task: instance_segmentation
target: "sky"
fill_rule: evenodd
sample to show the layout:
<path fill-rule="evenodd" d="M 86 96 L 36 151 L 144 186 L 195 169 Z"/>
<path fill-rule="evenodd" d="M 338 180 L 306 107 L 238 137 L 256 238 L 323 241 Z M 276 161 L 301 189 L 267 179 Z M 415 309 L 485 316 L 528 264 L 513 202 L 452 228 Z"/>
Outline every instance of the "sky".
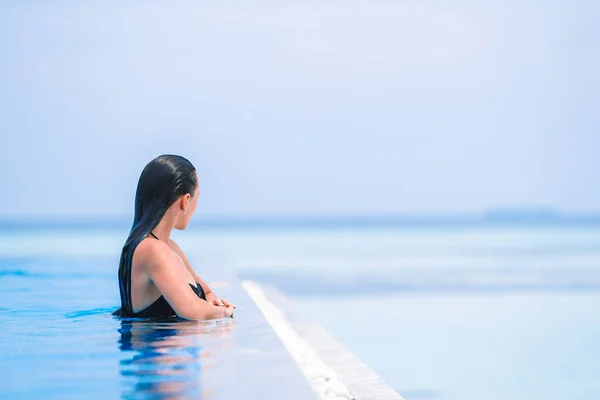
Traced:
<path fill-rule="evenodd" d="M 600 212 L 600 77 L 600 7 L 592 1 L 477 2 L 473 1 L 351 1 L 211 2 L 79 2 L 0 2 L 0 218 L 43 217 L 131 217 L 137 180 L 145 164 L 159 154 L 170 153 L 185 155 L 197 168 L 201 185 L 200 214 L 215 216 L 275 216 L 476 213 L 499 207 L 547 207 L 571 213 Z"/>

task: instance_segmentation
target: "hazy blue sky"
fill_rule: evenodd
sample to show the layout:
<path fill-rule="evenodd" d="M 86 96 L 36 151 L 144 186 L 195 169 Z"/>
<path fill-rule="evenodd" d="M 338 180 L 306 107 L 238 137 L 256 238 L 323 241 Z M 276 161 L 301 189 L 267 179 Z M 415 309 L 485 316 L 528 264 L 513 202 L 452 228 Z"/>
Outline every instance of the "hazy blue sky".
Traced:
<path fill-rule="evenodd" d="M 393 2 L 359 1 L 313 2 L 127 2 L 1 2 L 0 9 L 0 216 L 130 216 L 138 175 L 149 160 L 160 153 L 179 153 L 189 158 L 199 170 L 202 194 L 199 212 L 212 215 L 477 212 L 495 206 L 544 205 L 568 211 L 600 211 L 600 22 L 599 7 L 591 1 L 496 1 L 491 4 L 473 1 L 413 1 Z"/>

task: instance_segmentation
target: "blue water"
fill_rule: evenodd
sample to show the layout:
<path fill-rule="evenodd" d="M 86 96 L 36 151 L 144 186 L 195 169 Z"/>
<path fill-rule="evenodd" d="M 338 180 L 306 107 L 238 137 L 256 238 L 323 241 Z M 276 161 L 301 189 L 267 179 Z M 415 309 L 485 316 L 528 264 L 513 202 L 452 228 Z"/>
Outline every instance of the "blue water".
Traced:
<path fill-rule="evenodd" d="M 220 229 L 194 230 L 178 234 L 176 238 L 187 253 L 201 276 L 211 282 L 223 268 L 233 269 L 238 275 L 278 286 L 301 304 L 308 313 L 408 399 L 539 399 L 546 398 L 595 399 L 600 396 L 600 382 L 597 378 L 600 350 L 600 229 L 592 226 L 530 228 L 481 226 L 408 229 L 365 227 L 358 229 Z M 90 229 L 79 227 L 64 229 L 0 231 L 0 398 L 166 398 L 170 396 L 211 397 L 219 386 L 205 379 L 207 370 L 219 365 L 219 351 L 232 327 L 216 323 L 134 324 L 115 320 L 109 313 L 119 305 L 116 275 L 118 253 L 126 232 L 116 228 Z M 243 328 L 236 326 L 236 335 L 244 335 Z"/>
<path fill-rule="evenodd" d="M 98 257 L 88 258 L 60 256 L 18 258 L 13 256 L 0 259 L 0 317 L 2 328 L 0 339 L 0 399 L 15 399 L 150 398 L 167 398 L 173 394 L 200 398 L 203 389 L 199 377 L 204 364 L 214 362 L 215 344 L 223 339 L 231 328 L 227 321 L 192 323 L 184 321 L 158 322 L 129 321 L 114 319 L 111 314 L 118 304 L 118 296 L 115 292 L 115 258 Z M 206 348 L 214 350 L 211 356 Z"/>

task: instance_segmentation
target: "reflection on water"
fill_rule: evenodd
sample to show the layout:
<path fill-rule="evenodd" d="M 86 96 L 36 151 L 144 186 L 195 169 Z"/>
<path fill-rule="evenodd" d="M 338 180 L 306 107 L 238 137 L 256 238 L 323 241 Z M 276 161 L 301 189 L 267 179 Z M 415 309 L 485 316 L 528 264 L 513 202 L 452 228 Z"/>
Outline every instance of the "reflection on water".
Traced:
<path fill-rule="evenodd" d="M 155 399 L 206 398 L 210 396 L 201 386 L 202 373 L 209 369 L 214 347 L 209 345 L 211 352 L 204 350 L 202 346 L 207 344 L 205 339 L 221 337 L 231 331 L 232 324 L 222 321 L 218 323 L 189 321 L 176 319 L 158 322 L 135 320 L 123 320 L 119 329 L 119 348 L 123 355 L 119 366 L 123 386 L 122 399 Z"/>

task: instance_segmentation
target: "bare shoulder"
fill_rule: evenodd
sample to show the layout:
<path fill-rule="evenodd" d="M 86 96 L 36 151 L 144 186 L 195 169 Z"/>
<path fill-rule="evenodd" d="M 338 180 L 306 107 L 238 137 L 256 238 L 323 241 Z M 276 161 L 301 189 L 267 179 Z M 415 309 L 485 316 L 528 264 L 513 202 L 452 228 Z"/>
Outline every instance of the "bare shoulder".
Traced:
<path fill-rule="evenodd" d="M 134 254 L 136 261 L 150 269 L 159 267 L 172 261 L 173 253 L 168 245 L 161 241 L 153 239 L 144 239 L 137 247 Z"/>
<path fill-rule="evenodd" d="M 181 248 L 180 248 L 176 242 L 170 239 L 169 246 L 173 252 L 175 254 L 182 260 L 184 264 L 188 269 L 192 268 L 185 254 Z"/>
<path fill-rule="evenodd" d="M 184 255 L 183 251 L 175 241 L 171 239 L 169 239 L 169 247 L 178 255 L 183 258 L 184 256 Z"/>

